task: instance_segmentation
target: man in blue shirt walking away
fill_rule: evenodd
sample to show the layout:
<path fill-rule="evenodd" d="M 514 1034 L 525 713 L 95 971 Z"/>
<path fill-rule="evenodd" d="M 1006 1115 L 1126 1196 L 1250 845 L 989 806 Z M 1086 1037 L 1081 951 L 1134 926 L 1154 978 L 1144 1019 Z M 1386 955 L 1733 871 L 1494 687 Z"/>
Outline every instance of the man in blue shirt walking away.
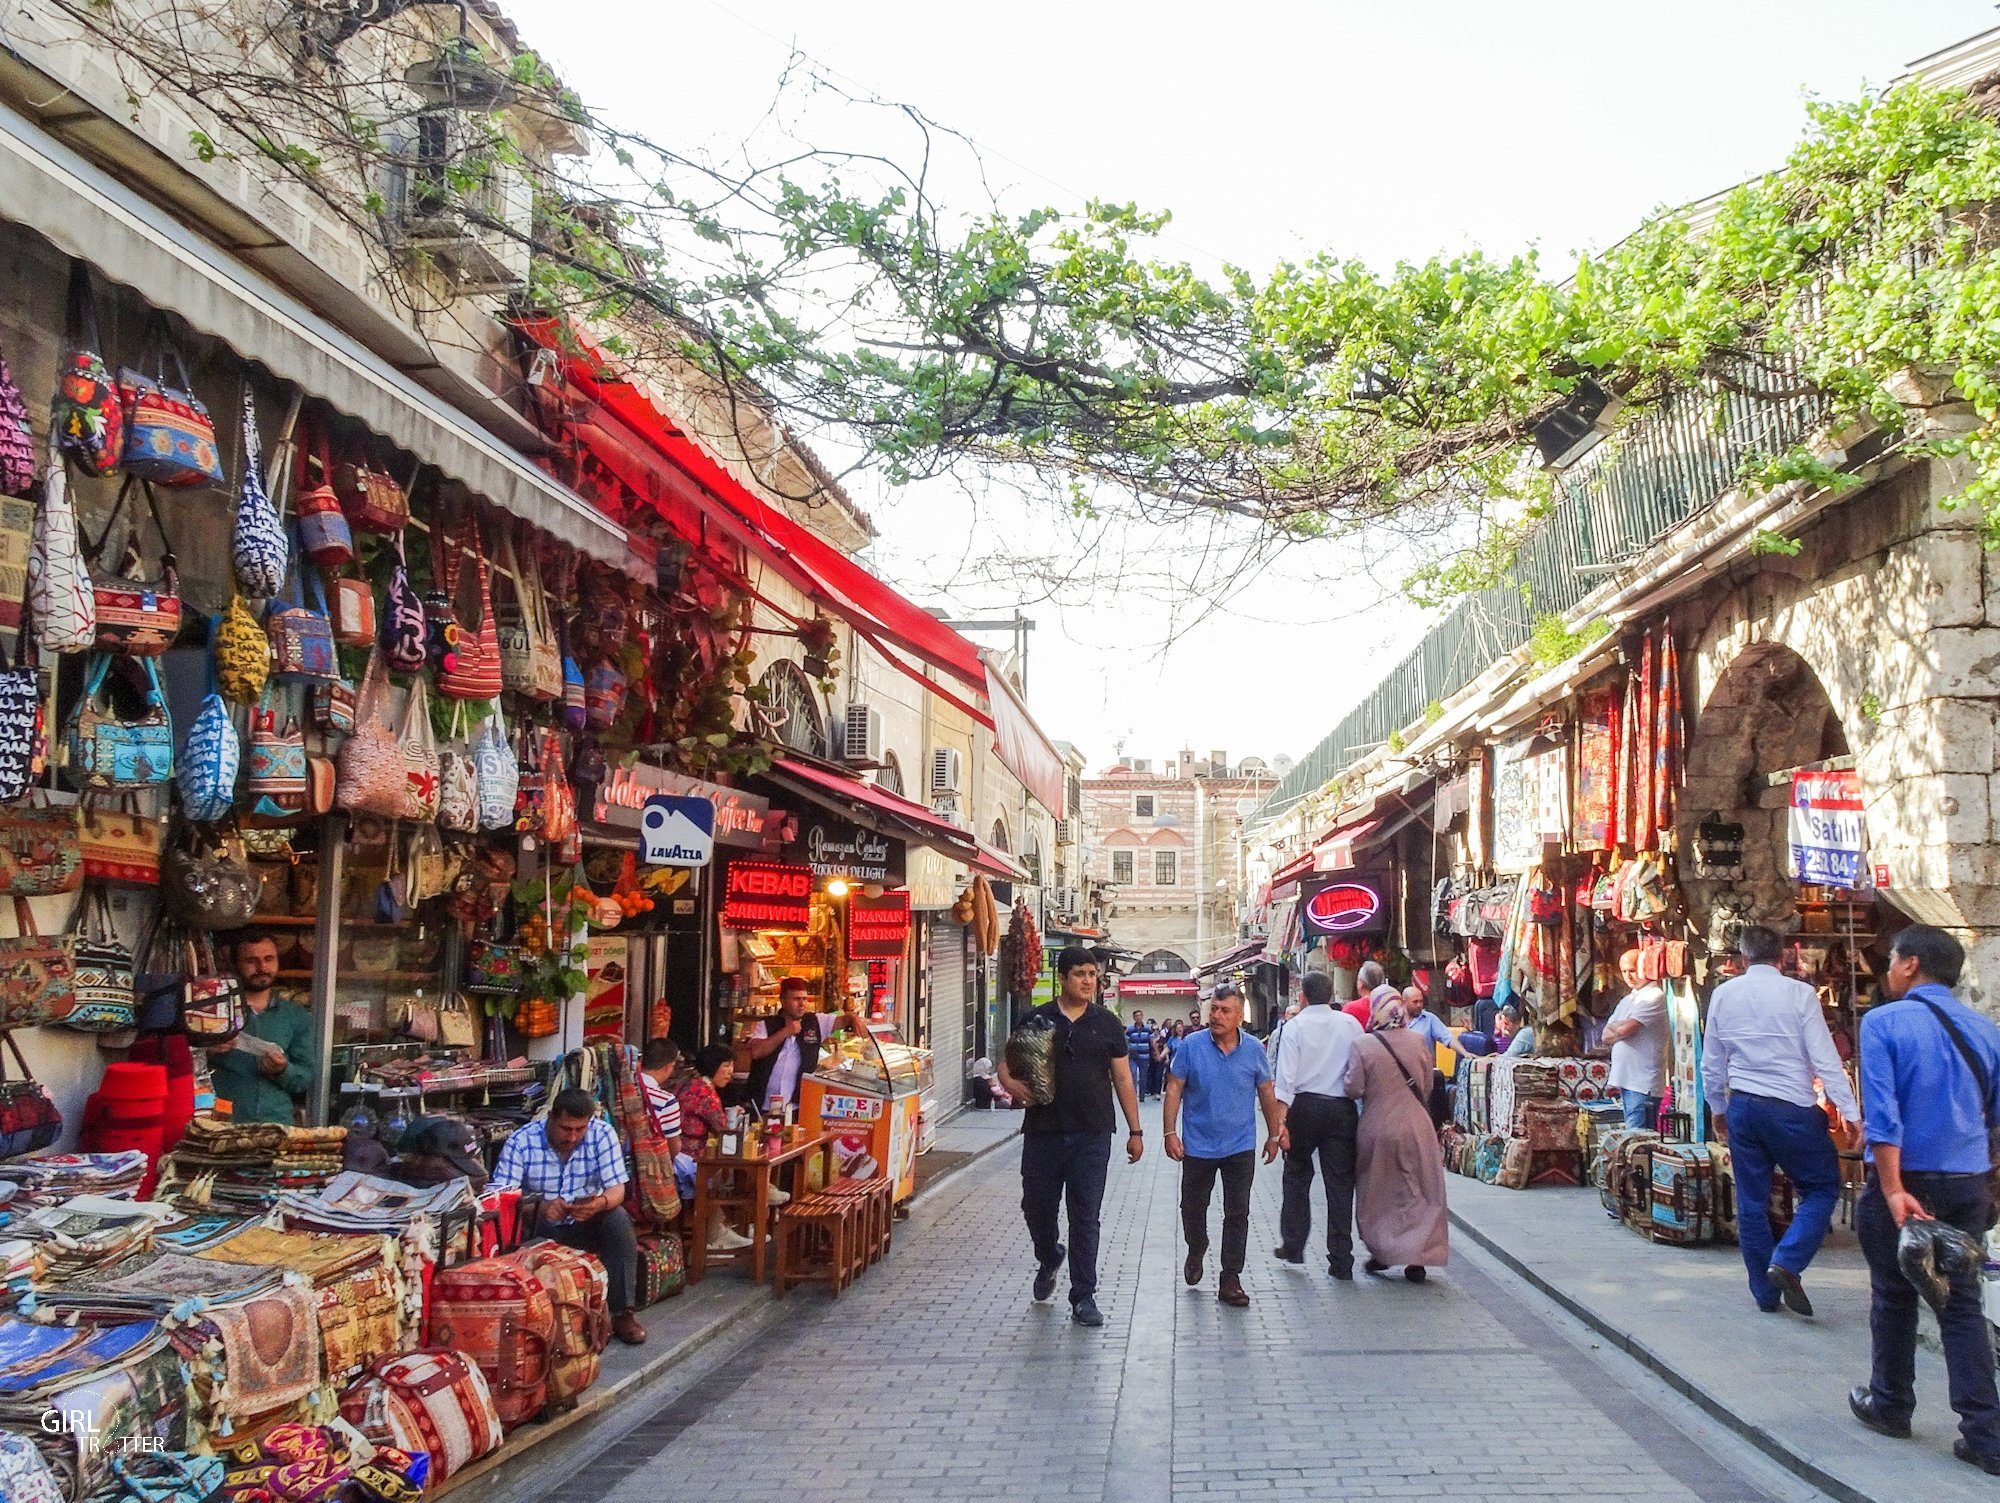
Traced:
<path fill-rule="evenodd" d="M 1150 1075 L 1153 1029 L 1146 1021 L 1142 1013 L 1135 1011 L 1131 1022 L 1126 1029 L 1126 1034 L 1133 1078 L 1138 1097 L 1142 1102 L 1150 1094 L 1157 1095 L 1159 1090 L 1151 1088 Z"/>
<path fill-rule="evenodd" d="M 1860 1034 L 1860 1083 L 1870 1170 L 1854 1223 L 1871 1274 L 1872 1381 L 1850 1393 L 1850 1408 L 1865 1427 L 1899 1439 L 1911 1435 L 1919 1293 L 1897 1264 L 1899 1230 L 1909 1219 L 1941 1219 L 1982 1242 L 1995 1216 L 1988 1189 L 1989 1128 L 2000 1119 L 2000 1028 L 1951 996 L 1963 968 L 1964 950 L 1947 932 L 1930 926 L 1913 924 L 1894 936 L 1883 991 L 1893 1000 L 1864 1014 Z M 1939 1323 L 1947 1369 L 1950 1403 L 1961 1419 L 1955 1457 L 2000 1476 L 2000 1403 L 1993 1349 L 1975 1276 L 1954 1279 Z"/>
<path fill-rule="evenodd" d="M 1163 1115 L 1166 1153 L 1182 1165 L 1181 1209 L 1187 1252 L 1183 1275 L 1188 1286 L 1200 1285 L 1208 1245 L 1208 1211 L 1217 1176 L 1223 1183 L 1223 1233 L 1218 1300 L 1238 1309 L 1250 1303 L 1240 1281 L 1247 1254 L 1250 1198 L 1255 1166 L 1257 1112 L 1261 1106 L 1267 1128 L 1263 1159 L 1270 1164 L 1280 1149 L 1280 1122 L 1272 1074 L 1262 1043 L 1242 1030 L 1245 1004 L 1239 988 L 1226 984 L 1216 989 L 1210 1004 L 1208 1029 L 1190 1033 L 1175 1054 L 1165 1089 Z"/>

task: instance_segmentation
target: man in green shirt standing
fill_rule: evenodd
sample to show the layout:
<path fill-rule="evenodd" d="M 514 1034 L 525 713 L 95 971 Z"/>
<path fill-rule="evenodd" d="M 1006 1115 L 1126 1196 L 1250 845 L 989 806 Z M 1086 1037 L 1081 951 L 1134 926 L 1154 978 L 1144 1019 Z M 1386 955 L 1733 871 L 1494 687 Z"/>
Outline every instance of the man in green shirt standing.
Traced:
<path fill-rule="evenodd" d="M 248 1123 L 271 1122 L 292 1126 L 318 1062 L 311 1012 L 296 1002 L 277 996 L 273 989 L 279 968 L 277 945 L 272 936 L 261 930 L 245 930 L 236 937 L 232 947 L 234 968 L 240 981 L 246 1018 L 241 1040 L 209 1052 L 209 1067 L 218 1100 L 228 1102 L 231 1120 Z"/>

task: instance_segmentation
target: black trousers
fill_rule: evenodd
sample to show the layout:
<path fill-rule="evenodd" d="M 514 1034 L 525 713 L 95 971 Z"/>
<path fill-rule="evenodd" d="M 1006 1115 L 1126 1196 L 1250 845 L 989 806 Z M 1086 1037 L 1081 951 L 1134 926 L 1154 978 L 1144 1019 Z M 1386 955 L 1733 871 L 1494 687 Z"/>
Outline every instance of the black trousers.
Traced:
<path fill-rule="evenodd" d="M 633 1310 L 634 1306 L 638 1253 L 634 1226 L 624 1206 L 620 1205 L 605 1211 L 587 1221 L 556 1225 L 542 1224 L 538 1229 L 541 1234 L 570 1247 L 590 1253 L 605 1265 L 608 1281 L 608 1306 L 613 1315 Z"/>
<path fill-rule="evenodd" d="M 1059 1212 L 1067 1205 L 1069 1296 L 1072 1303 L 1095 1294 L 1102 1199 L 1107 1179 L 1112 1140 L 1109 1134 L 1073 1132 L 1024 1134 L 1022 1154 L 1022 1208 L 1038 1264 L 1044 1268 L 1055 1267 L 1060 1257 Z"/>
<path fill-rule="evenodd" d="M 1877 1408 L 1887 1419 L 1909 1419 L 1915 1407 L 1914 1377 L 1919 1295 L 1897 1263 L 1898 1230 L 1872 1171 L 1855 1211 L 1855 1229 L 1870 1271 L 1872 1369 L 1870 1390 Z M 1996 1389 L 1994 1349 L 1982 1308 L 1978 1279 L 1954 1280 L 1939 1326 L 1947 1369 L 1949 1401 L 1960 1418 L 1961 1433 L 1974 1452 L 1983 1458 L 2000 1455 L 2000 1393 Z M 1983 1242 L 1989 1213 L 1985 1175 L 1905 1172 L 1903 1185 L 1932 1215 Z"/>
<path fill-rule="evenodd" d="M 1181 1208 L 1184 1236 L 1190 1254 L 1205 1254 L 1209 1245 L 1207 1221 L 1215 1181 L 1220 1175 L 1223 1191 L 1223 1213 L 1220 1269 L 1225 1277 L 1240 1277 L 1247 1255 L 1251 1191 L 1256 1161 L 1254 1149 L 1219 1158 L 1185 1157 L 1182 1163 Z"/>
<path fill-rule="evenodd" d="M 1287 1253 L 1303 1253 L 1311 1232 L 1311 1196 L 1316 1154 L 1327 1201 L 1327 1249 L 1330 1268 L 1350 1272 L 1353 1260 L 1353 1212 L 1358 1111 L 1353 1100 L 1302 1091 L 1291 1104 L 1285 1121 L 1290 1144 L 1285 1154 L 1280 1225 L 1282 1244 Z"/>

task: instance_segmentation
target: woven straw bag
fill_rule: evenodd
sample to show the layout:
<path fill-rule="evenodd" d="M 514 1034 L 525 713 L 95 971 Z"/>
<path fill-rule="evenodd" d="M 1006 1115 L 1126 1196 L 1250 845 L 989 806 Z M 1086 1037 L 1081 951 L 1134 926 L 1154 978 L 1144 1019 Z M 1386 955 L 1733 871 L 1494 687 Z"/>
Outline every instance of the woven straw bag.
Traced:
<path fill-rule="evenodd" d="M 387 678 L 379 648 L 371 652 L 358 695 L 355 730 L 342 744 L 337 759 L 335 805 L 351 813 L 369 813 L 391 818 L 404 817 L 409 789 L 403 750 L 396 731 L 386 719 Z"/>

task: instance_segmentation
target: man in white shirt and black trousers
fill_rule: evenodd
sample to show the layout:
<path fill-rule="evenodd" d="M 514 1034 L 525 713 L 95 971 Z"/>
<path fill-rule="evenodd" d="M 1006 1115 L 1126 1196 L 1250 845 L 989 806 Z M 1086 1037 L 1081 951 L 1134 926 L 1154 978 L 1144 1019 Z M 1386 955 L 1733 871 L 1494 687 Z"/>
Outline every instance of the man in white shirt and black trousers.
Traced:
<path fill-rule="evenodd" d="M 1840 1162 L 1829 1122 L 1814 1093 L 1815 1080 L 1843 1116 L 1857 1145 L 1860 1111 L 1828 1029 L 1815 988 L 1778 972 L 1783 940 L 1770 927 L 1745 926 L 1737 946 L 1746 968 L 1742 975 L 1718 985 L 1710 1000 L 1701 1073 L 1710 1111 L 1727 1104 L 1715 1127 L 1729 1144 L 1736 1189 L 1738 1236 L 1753 1299 L 1767 1313 L 1784 1307 L 1807 1317 L 1814 1312 L 1800 1279 L 1828 1232 L 1841 1189 Z M 1799 1193 L 1793 1222 L 1774 1250 L 1767 1210 L 1774 1165 L 1783 1168 Z"/>
<path fill-rule="evenodd" d="M 1331 975 L 1317 971 L 1307 973 L 1301 983 L 1304 1005 L 1284 1027 L 1272 1068 L 1278 1104 L 1277 1139 L 1285 1154 L 1280 1221 L 1281 1242 L 1273 1254 L 1283 1262 L 1302 1265 L 1311 1227 L 1311 1197 L 1316 1153 L 1327 1200 L 1328 1273 L 1337 1280 L 1352 1280 L 1357 1107 L 1346 1095 L 1344 1083 L 1350 1049 L 1364 1035 L 1359 1023 L 1335 1004 Z"/>

